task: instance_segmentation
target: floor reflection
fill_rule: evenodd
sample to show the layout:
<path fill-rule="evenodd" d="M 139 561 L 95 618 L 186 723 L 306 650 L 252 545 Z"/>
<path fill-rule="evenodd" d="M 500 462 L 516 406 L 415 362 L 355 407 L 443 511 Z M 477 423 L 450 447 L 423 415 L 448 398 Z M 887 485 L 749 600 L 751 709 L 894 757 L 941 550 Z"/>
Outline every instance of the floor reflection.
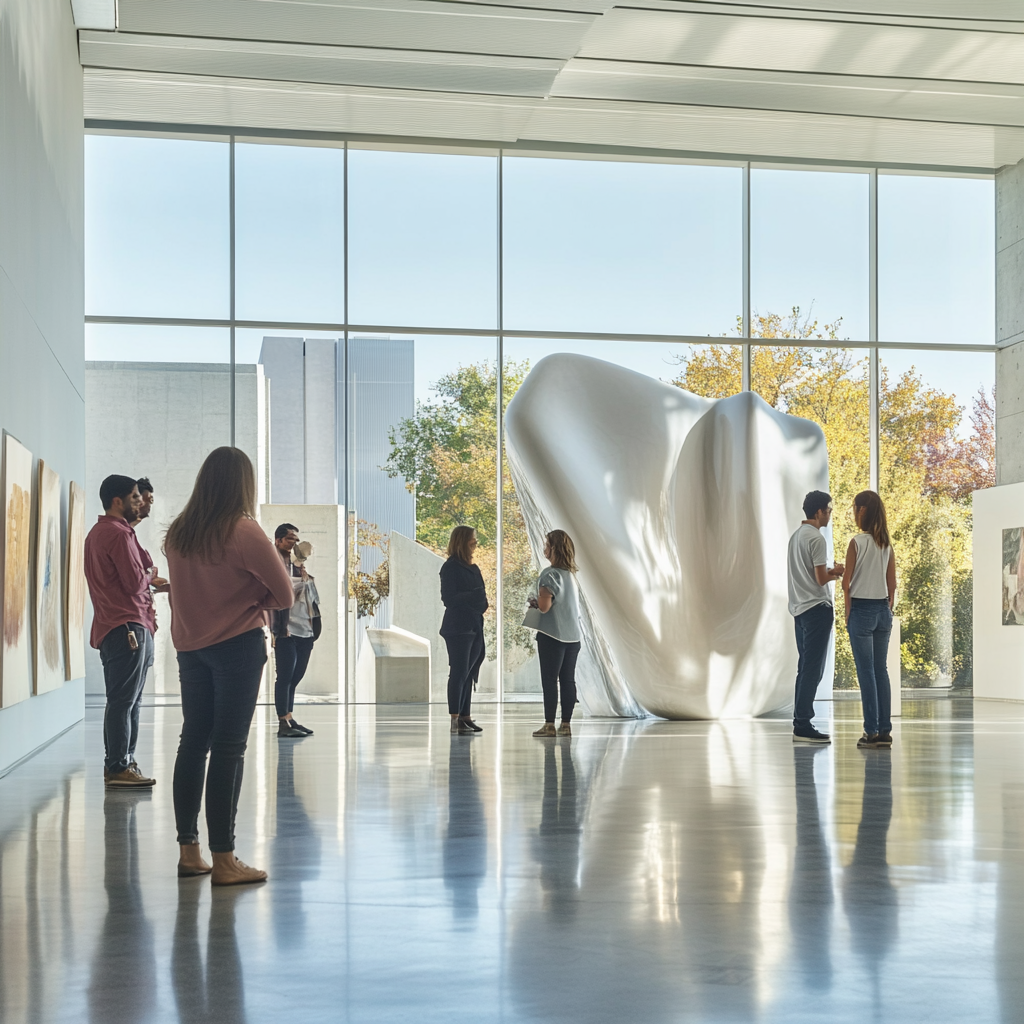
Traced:
<path fill-rule="evenodd" d="M 276 777 L 277 834 L 271 846 L 270 876 L 275 882 L 272 908 L 275 937 L 279 948 L 300 947 L 304 941 L 306 914 L 303 904 L 303 884 L 316 879 L 320 873 L 322 844 L 319 830 L 308 813 L 302 797 L 296 792 L 295 763 L 298 748 L 304 741 L 292 740 L 278 742 Z"/>
<path fill-rule="evenodd" d="M 104 886 L 107 902 L 107 910 L 94 955 L 88 994 L 89 1019 L 96 1024 L 145 1024 L 152 1019 L 156 1005 L 156 964 L 153 927 L 147 915 L 142 886 L 142 872 L 149 866 L 141 864 L 137 820 L 140 805 L 151 803 L 151 791 L 110 790 L 105 793 L 103 804 L 104 828 Z"/>
<path fill-rule="evenodd" d="M 238 822 L 240 853 L 271 870 L 270 884 L 251 890 L 213 890 L 206 879 L 177 880 L 170 782 L 145 795 L 104 791 L 96 772 L 101 744 L 98 717 L 84 728 L 86 759 L 59 760 L 60 742 L 0 782 L 0 1024 L 111 1023 L 257 1024 L 291 1018 L 346 1024 L 468 1024 L 584 1021 L 589 1024 L 859 1023 L 867 1019 L 1024 1022 L 1024 988 L 1018 968 L 1024 929 L 1024 710 L 1011 705 L 944 701 L 907 701 L 892 751 L 859 751 L 860 715 L 834 713 L 831 748 L 793 747 L 787 721 L 686 722 L 583 720 L 569 742 L 535 740 L 535 706 L 482 707 L 480 736 L 451 738 L 445 709 L 310 707 L 302 716 L 317 732 L 308 742 L 277 743 L 272 709 L 255 721 Z M 181 711 L 163 707 L 145 724 L 155 775 L 169 781 Z"/>
<path fill-rule="evenodd" d="M 473 764 L 475 738 L 452 736 L 450 740 L 448 768 L 448 822 L 443 844 L 443 869 L 445 885 L 451 894 L 453 915 L 457 922 L 467 924 L 479 915 L 478 892 L 486 873 L 487 859 L 487 824 L 478 781 Z"/>
<path fill-rule="evenodd" d="M 562 918 L 574 916 L 577 905 L 576 897 L 579 886 L 580 845 L 581 839 L 580 805 L 575 766 L 570 741 L 545 740 L 544 745 L 544 766 L 541 817 L 534 846 L 534 854 L 540 866 L 540 883 L 546 909 Z"/>
<path fill-rule="evenodd" d="M 852 861 L 842 874 L 843 904 L 850 930 L 852 948 L 862 961 L 870 980 L 871 999 L 875 1016 L 880 1017 L 885 1007 L 882 985 L 882 973 L 887 955 L 896 944 L 899 909 L 897 893 L 891 881 L 887 853 L 888 834 L 892 818 L 892 753 L 888 750 L 867 750 L 862 752 L 864 763 L 864 783 L 860 821 Z"/>
<path fill-rule="evenodd" d="M 831 988 L 833 976 L 831 941 L 832 936 L 833 894 L 831 855 L 822 824 L 818 793 L 814 777 L 816 759 L 827 760 L 828 750 L 824 747 L 793 745 L 796 812 L 796 842 L 789 899 L 789 919 L 797 965 L 805 988 L 812 992 L 823 992 Z"/>
<path fill-rule="evenodd" d="M 254 890 L 242 888 L 208 888 L 205 879 L 180 880 L 171 954 L 171 979 L 180 1024 L 246 1024 L 244 978 L 236 927 L 236 904 L 254 896 Z M 205 963 L 200 942 L 199 911 L 207 892 L 209 899 Z"/>

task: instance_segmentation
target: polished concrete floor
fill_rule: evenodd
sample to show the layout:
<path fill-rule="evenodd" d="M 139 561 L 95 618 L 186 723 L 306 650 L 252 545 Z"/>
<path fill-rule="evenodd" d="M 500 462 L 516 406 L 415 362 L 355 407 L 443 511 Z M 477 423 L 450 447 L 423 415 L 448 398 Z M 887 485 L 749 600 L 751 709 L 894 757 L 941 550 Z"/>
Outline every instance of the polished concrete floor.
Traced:
<path fill-rule="evenodd" d="M 0 782 L 0 1021 L 6 1022 L 413 1022 L 1024 1021 L 1024 706 L 963 699 L 906 700 L 892 751 L 857 751 L 859 703 L 819 704 L 837 742 L 830 748 L 793 747 L 785 720 L 696 723 L 581 721 L 572 740 L 533 740 L 537 706 L 481 707 L 482 736 L 451 738 L 444 707 L 303 707 L 298 717 L 316 730 L 304 741 L 277 741 L 270 708 L 260 708 L 251 734 L 239 820 L 239 855 L 271 873 L 266 886 L 212 891 L 207 879 L 177 880 L 170 780 L 180 710 L 147 708 L 140 764 L 160 779 L 152 794 L 103 791 L 99 758 L 101 710 Z"/>

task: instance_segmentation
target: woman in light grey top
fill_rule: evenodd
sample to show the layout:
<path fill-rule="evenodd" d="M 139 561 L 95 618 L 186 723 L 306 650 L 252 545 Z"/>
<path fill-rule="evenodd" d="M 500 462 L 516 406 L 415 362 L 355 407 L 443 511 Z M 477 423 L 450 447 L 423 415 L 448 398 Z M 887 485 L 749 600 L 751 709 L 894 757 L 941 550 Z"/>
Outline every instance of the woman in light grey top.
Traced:
<path fill-rule="evenodd" d="M 545 714 L 545 724 L 532 735 L 539 737 L 570 736 L 570 724 L 576 700 L 575 668 L 581 646 L 580 638 L 578 594 L 575 577 L 576 570 L 574 545 L 569 535 L 560 529 L 547 534 L 544 553 L 551 565 L 541 572 L 538 582 L 538 597 L 530 599 L 530 606 L 540 612 L 536 636 L 542 683 Z M 556 730 L 554 722 L 560 690 L 562 714 L 560 729 Z"/>
<path fill-rule="evenodd" d="M 887 670 L 888 647 L 893 621 L 893 606 L 896 588 L 896 558 L 890 542 L 884 505 L 878 494 L 871 490 L 859 492 L 854 499 L 855 520 L 861 532 L 850 540 L 843 579 L 847 625 L 861 693 L 865 733 L 858 742 L 858 747 L 892 747 L 892 737 L 890 681 Z"/>

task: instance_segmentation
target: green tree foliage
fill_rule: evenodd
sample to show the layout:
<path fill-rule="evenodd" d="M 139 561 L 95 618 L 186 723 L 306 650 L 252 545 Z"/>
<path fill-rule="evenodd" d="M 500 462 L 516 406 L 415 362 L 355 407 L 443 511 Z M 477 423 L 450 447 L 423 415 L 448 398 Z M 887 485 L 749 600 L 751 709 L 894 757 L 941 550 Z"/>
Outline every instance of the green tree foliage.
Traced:
<path fill-rule="evenodd" d="M 392 477 L 402 477 L 416 496 L 417 540 L 443 556 L 453 527 L 465 524 L 475 527 L 480 544 L 476 554 L 493 607 L 497 581 L 496 536 L 497 425 L 497 364 L 483 362 L 461 367 L 441 377 L 432 387 L 439 400 L 418 405 L 416 417 L 405 420 L 390 435 L 392 451 L 383 469 Z M 503 459 L 502 475 L 503 513 L 504 633 L 508 668 L 512 670 L 533 654 L 532 637 L 521 625 L 526 600 L 536 576 L 516 493 Z M 529 362 L 505 364 L 502 413 L 529 371 Z M 490 614 L 484 624 L 489 658 L 496 658 L 496 619 Z"/>

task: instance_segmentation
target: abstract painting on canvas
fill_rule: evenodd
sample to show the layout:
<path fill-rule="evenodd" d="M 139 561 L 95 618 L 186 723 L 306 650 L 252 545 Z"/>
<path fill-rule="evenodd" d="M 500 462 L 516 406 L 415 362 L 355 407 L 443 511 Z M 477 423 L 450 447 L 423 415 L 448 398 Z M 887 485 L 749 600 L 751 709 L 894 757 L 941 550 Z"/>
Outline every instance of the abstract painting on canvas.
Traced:
<path fill-rule="evenodd" d="M 86 586 L 84 571 L 85 508 L 85 491 L 78 483 L 71 482 L 69 486 L 67 545 L 65 560 L 65 680 L 72 680 L 84 677 L 86 672 L 85 659 L 85 633 L 84 629 Z"/>
<path fill-rule="evenodd" d="M 48 692 L 61 686 L 65 680 L 65 670 L 63 644 L 63 608 L 61 580 L 63 565 L 61 538 L 60 507 L 61 489 L 59 475 L 40 459 L 38 466 L 37 542 L 35 568 L 35 608 L 34 681 L 36 694 Z"/>
<path fill-rule="evenodd" d="M 31 669 L 29 582 L 30 566 L 32 454 L 10 435 L 5 434 L 3 440 L 3 525 L 0 533 L 3 543 L 2 559 L 3 575 L 3 640 L 0 655 L 0 707 L 7 707 L 28 698 L 32 692 Z"/>

